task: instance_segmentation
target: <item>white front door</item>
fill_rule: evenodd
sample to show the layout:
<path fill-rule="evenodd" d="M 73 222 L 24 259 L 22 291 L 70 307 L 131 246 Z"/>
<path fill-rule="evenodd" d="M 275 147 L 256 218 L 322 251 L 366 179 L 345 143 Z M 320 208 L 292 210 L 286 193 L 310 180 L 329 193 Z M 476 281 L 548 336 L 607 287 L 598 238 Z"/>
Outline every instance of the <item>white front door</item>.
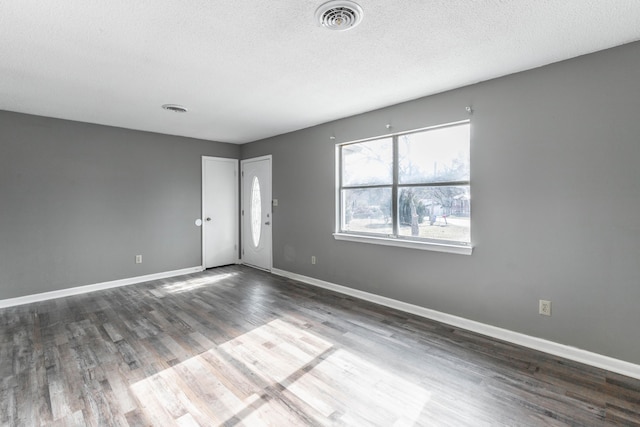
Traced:
<path fill-rule="evenodd" d="M 202 203 L 203 267 L 209 268 L 236 263 L 238 259 L 238 180 L 237 176 L 238 164 L 237 160 L 211 157 L 203 157 L 202 164 L 203 177 L 202 182 Z"/>
<path fill-rule="evenodd" d="M 272 270 L 272 215 L 271 156 L 256 158 L 241 161 L 242 167 L 242 244 L 243 253 L 242 258 L 244 263 L 266 270 Z"/>

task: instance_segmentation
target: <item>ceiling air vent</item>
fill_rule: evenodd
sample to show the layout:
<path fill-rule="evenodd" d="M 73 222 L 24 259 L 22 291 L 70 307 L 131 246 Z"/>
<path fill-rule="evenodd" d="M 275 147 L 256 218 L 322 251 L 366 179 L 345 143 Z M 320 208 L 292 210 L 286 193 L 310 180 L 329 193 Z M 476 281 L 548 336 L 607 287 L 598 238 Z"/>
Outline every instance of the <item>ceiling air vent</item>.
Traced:
<path fill-rule="evenodd" d="M 358 25 L 361 21 L 363 17 L 363 10 L 359 5 L 351 1 L 330 1 L 323 4 L 316 10 L 316 18 L 322 27 L 332 30 L 341 31 L 348 30 Z"/>
<path fill-rule="evenodd" d="M 166 110 L 178 113 L 186 113 L 188 110 L 184 107 L 180 105 L 174 104 L 166 104 L 162 105 L 162 108 Z"/>

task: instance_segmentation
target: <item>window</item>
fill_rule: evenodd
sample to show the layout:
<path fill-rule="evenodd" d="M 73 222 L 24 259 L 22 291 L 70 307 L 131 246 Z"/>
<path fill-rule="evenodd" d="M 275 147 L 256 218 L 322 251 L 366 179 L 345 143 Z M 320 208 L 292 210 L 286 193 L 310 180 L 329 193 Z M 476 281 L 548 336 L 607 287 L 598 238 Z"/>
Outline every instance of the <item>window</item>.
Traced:
<path fill-rule="evenodd" d="M 362 141 L 337 145 L 338 210 L 336 238 L 399 246 L 405 246 L 470 254 L 470 123 L 466 121 L 426 129 Z"/>
<path fill-rule="evenodd" d="M 255 249 L 259 246 L 261 234 L 261 220 L 262 216 L 261 205 L 261 196 L 259 180 L 255 175 L 252 183 L 251 198 L 251 227 L 252 239 Z"/>

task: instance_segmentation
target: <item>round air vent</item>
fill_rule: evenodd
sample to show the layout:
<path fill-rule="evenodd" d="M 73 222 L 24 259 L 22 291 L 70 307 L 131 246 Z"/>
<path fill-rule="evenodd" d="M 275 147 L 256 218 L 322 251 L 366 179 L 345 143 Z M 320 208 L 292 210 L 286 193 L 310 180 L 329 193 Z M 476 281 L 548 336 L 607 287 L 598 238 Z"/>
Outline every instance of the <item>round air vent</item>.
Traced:
<path fill-rule="evenodd" d="M 331 30 L 342 31 L 351 29 L 360 23 L 363 17 L 363 10 L 359 5 L 351 1 L 330 1 L 321 5 L 316 11 L 316 18 L 321 25 L 326 28 Z"/>
<path fill-rule="evenodd" d="M 162 108 L 166 110 L 178 113 L 186 113 L 188 110 L 184 107 L 180 105 L 174 104 L 166 104 L 162 105 Z"/>

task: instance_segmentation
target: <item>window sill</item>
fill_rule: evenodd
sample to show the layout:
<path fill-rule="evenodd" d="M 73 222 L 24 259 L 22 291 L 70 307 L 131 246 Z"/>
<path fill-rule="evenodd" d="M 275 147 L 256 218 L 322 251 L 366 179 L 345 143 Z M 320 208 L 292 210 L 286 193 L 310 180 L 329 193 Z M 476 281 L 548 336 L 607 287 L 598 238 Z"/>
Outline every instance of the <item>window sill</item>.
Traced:
<path fill-rule="evenodd" d="M 461 246 L 446 244 L 441 244 L 429 242 L 420 242 L 400 239 L 380 237 L 366 236 L 342 233 L 334 233 L 333 235 L 336 240 L 350 241 L 355 242 L 382 245 L 408 248 L 456 254 L 467 255 L 471 255 L 473 248 L 470 246 Z"/>

